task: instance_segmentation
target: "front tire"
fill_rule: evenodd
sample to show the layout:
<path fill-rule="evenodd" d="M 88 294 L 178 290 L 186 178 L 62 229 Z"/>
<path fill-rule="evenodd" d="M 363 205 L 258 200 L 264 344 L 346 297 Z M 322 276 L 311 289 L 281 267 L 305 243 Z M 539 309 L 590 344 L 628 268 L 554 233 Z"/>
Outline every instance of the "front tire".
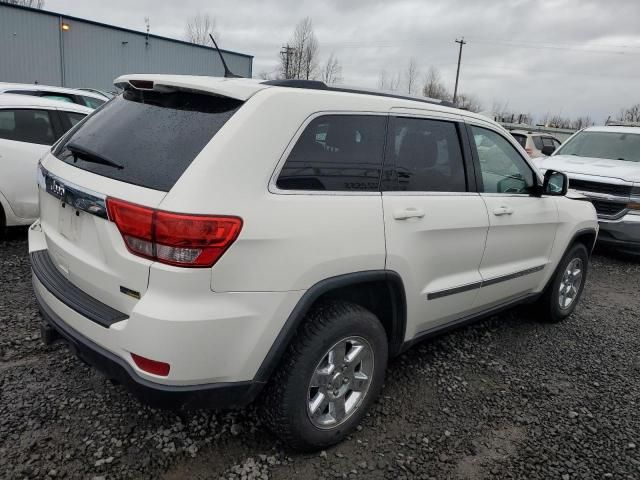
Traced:
<path fill-rule="evenodd" d="M 355 428 L 377 397 L 382 387 L 387 363 L 388 347 L 385 330 L 376 316 L 359 305 L 341 301 L 329 301 L 316 306 L 308 315 L 268 385 L 263 405 L 266 422 L 270 429 L 291 448 L 303 451 L 311 451 L 327 447 L 339 442 Z"/>
<path fill-rule="evenodd" d="M 583 291 L 587 276 L 589 255 L 586 247 L 581 243 L 576 243 L 566 252 L 558 266 L 550 284 L 539 302 L 539 308 L 543 321 L 554 323 L 560 322 L 572 314 L 579 301 Z"/>

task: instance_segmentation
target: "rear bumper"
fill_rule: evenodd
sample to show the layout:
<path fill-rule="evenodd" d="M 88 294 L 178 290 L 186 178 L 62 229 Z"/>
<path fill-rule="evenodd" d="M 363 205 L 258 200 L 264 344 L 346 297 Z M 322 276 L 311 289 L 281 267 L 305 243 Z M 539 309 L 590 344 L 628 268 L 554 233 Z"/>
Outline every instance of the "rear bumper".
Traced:
<path fill-rule="evenodd" d="M 618 220 L 612 220 L 614 221 L 599 219 L 600 231 L 598 238 L 598 243 L 605 244 L 624 250 L 640 252 L 640 215 L 628 214 Z"/>
<path fill-rule="evenodd" d="M 67 342 L 71 350 L 82 360 L 95 368 L 108 378 L 113 380 L 123 385 L 138 398 L 145 403 L 164 408 L 175 408 L 179 407 L 194 408 L 223 408 L 242 407 L 254 400 L 264 385 L 259 382 L 250 381 L 194 385 L 165 385 L 156 383 L 140 377 L 127 362 L 92 341 L 67 325 L 46 303 L 39 292 L 37 287 L 33 289 L 44 320 L 50 326 Z"/>

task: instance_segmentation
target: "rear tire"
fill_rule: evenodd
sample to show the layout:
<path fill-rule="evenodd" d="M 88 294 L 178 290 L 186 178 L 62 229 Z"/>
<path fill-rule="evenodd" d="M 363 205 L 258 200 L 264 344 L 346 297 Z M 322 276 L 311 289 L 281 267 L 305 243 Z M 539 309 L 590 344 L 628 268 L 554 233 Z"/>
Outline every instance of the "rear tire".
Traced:
<path fill-rule="evenodd" d="M 559 264 L 553 277 L 544 294 L 538 302 L 538 306 L 542 321 L 553 323 L 559 322 L 570 316 L 579 302 L 587 278 L 589 254 L 587 248 L 581 243 L 576 243 L 566 252 Z"/>
<path fill-rule="evenodd" d="M 291 448 L 303 451 L 311 451 L 324 448 L 339 442 L 357 426 L 379 394 L 382 387 L 387 364 L 388 346 L 385 330 L 376 316 L 359 305 L 341 301 L 331 301 L 316 305 L 306 318 L 267 387 L 263 403 L 264 417 L 269 428 Z"/>

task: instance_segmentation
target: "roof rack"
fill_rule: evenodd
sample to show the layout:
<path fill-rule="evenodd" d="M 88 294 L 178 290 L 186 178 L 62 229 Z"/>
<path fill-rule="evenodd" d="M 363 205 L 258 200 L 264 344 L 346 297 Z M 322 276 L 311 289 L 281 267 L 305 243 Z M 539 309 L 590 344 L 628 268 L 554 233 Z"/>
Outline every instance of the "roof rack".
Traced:
<path fill-rule="evenodd" d="M 315 90 L 322 90 L 334 92 L 340 92 L 360 94 L 379 96 L 393 98 L 422 102 L 423 103 L 434 104 L 449 107 L 454 107 L 454 104 L 448 101 L 444 101 L 430 98 L 401 95 L 390 92 L 370 89 L 372 90 L 344 86 L 338 87 L 328 85 L 322 81 L 314 80 L 286 79 L 280 80 L 267 80 L 260 83 L 266 85 Z"/>

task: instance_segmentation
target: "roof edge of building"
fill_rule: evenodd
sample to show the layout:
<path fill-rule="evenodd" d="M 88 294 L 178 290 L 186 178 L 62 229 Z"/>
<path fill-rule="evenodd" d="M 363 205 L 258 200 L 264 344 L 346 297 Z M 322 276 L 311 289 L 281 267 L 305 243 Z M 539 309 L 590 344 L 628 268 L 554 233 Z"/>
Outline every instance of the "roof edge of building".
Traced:
<path fill-rule="evenodd" d="M 42 9 L 19 5 L 11 4 L 0 2 L 0 6 L 14 8 L 57 17 L 86 23 L 144 36 L 148 36 L 146 32 L 139 31 L 101 22 Z M 214 51 L 216 51 L 215 48 L 203 45 L 192 43 L 187 41 L 149 33 L 149 38 L 154 38 L 182 44 Z M 221 52 L 245 57 L 253 59 L 253 55 L 238 52 L 224 49 L 220 49 Z"/>

